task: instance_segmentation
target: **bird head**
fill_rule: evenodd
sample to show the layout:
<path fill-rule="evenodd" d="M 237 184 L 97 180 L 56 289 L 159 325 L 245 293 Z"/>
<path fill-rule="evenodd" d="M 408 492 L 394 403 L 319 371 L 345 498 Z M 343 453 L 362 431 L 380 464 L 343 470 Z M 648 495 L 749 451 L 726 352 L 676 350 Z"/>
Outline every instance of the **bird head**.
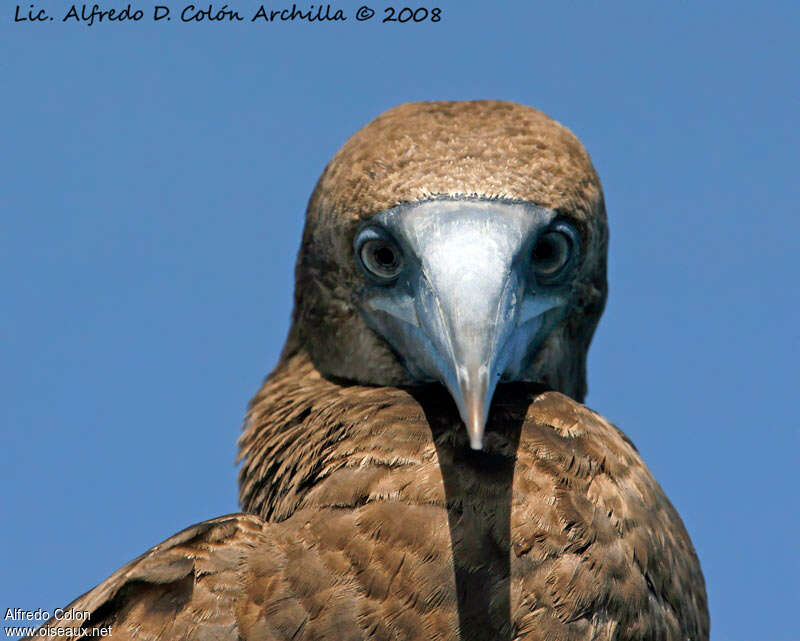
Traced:
<path fill-rule="evenodd" d="M 293 323 L 283 358 L 304 349 L 322 375 L 371 385 L 414 385 L 438 380 L 450 391 L 467 430 L 471 447 L 482 449 L 485 426 L 496 386 L 503 381 L 535 381 L 582 401 L 586 391 L 586 355 L 605 301 L 607 230 L 602 188 L 586 151 L 570 131 L 535 109 L 501 101 L 408 103 L 387 111 L 350 138 L 325 169 L 310 199 L 297 269 Z"/>

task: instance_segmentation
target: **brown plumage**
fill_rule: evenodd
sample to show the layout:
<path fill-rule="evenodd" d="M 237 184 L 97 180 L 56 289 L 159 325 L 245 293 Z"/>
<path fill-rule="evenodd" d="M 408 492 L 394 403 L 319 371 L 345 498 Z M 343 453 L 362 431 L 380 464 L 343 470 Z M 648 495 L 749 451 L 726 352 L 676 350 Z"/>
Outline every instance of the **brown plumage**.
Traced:
<path fill-rule="evenodd" d="M 253 401 L 241 440 L 240 501 L 247 514 L 226 516 L 189 528 L 137 558 L 69 607 L 92 611 L 91 626 L 111 625 L 114 639 L 349 639 L 704 640 L 709 628 L 703 577 L 691 543 L 679 517 L 627 438 L 618 429 L 577 402 L 585 392 L 585 355 L 605 297 L 605 214 L 599 181 L 583 148 L 568 131 L 535 110 L 508 103 L 488 102 L 409 104 L 391 110 L 353 136 L 328 166 L 311 198 L 298 266 L 294 321 L 281 360 Z M 383 338 L 365 324 L 360 312 L 363 295 L 353 257 L 353 239 L 361 221 L 400 203 L 432 199 L 462 197 L 531 202 L 557 211 L 579 229 L 583 255 L 568 284 L 569 302 L 565 314 L 532 356 L 536 380 L 500 384 L 493 398 L 482 451 L 471 450 L 458 409 L 443 385 L 415 380 Z"/>

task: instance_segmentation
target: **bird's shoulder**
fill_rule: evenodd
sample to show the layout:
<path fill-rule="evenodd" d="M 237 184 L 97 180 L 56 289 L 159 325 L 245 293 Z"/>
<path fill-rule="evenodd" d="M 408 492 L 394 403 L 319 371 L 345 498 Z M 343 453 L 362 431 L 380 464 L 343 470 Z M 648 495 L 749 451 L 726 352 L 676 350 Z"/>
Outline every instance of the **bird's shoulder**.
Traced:
<path fill-rule="evenodd" d="M 266 535 L 263 520 L 250 515 L 232 514 L 193 525 L 172 536 L 123 566 L 104 581 L 62 609 L 75 617 L 71 620 L 50 620 L 34 638 L 55 638 L 67 634 L 75 639 L 102 635 L 118 639 L 136 638 L 143 641 L 180 638 L 239 639 L 234 605 L 240 594 L 240 567 L 249 550 L 261 545 Z"/>
<path fill-rule="evenodd" d="M 513 489 L 512 528 L 513 571 L 521 580 L 520 591 L 531 605 L 549 605 L 544 611 L 533 607 L 520 611 L 519 625 L 522 631 L 536 625 L 537 612 L 550 611 L 555 621 L 565 624 L 583 620 L 596 631 L 608 628 L 607 633 L 645 631 L 648 638 L 707 638 L 708 620 L 703 578 L 697 556 L 679 515 L 646 466 L 631 440 L 616 426 L 597 413 L 558 392 L 549 392 L 536 396 L 529 408 L 522 428 Z"/>

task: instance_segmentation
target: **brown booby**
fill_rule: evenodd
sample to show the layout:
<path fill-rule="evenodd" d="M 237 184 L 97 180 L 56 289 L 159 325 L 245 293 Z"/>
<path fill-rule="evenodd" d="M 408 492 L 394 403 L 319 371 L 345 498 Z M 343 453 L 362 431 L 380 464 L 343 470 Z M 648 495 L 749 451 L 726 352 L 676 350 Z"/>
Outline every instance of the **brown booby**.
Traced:
<path fill-rule="evenodd" d="M 679 516 L 623 432 L 581 404 L 586 391 L 586 354 L 606 297 L 607 226 L 601 183 L 584 148 L 568 130 L 535 109 L 501 101 L 406 103 L 383 114 L 354 135 L 327 166 L 310 199 L 297 267 L 294 318 L 280 361 L 253 400 L 240 441 L 240 501 L 244 512 L 194 525 L 146 552 L 65 609 L 91 613 L 73 627 L 111 629 L 112 639 L 331 640 L 707 640 L 709 624 L 703 576 L 693 547 Z"/>

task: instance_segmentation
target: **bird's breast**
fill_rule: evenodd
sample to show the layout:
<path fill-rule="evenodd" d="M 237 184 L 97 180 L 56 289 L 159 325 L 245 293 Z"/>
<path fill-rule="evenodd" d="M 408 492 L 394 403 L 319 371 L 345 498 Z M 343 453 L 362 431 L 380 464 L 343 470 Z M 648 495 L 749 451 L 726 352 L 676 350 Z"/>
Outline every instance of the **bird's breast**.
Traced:
<path fill-rule="evenodd" d="M 312 603 L 327 598 L 344 603 L 356 629 L 373 629 L 374 635 L 354 638 L 457 639 L 462 639 L 617 638 L 620 626 L 651 631 L 649 638 L 678 638 L 688 629 L 702 639 L 704 596 L 699 565 L 681 521 L 625 436 L 596 414 L 562 395 L 528 385 L 500 385 L 492 406 L 484 451 L 471 450 L 454 404 L 443 388 L 433 386 L 404 389 L 343 386 L 323 379 L 307 364 L 299 363 L 294 377 L 277 373 L 257 398 L 241 443 L 244 460 L 241 482 L 243 507 L 265 517 L 294 542 L 287 549 L 303 549 L 313 560 L 298 561 L 304 574 L 317 576 L 308 584 L 298 579 L 298 587 Z M 330 586 L 329 597 L 320 596 L 319 586 Z M 625 619 L 634 611 L 640 620 Z"/>

